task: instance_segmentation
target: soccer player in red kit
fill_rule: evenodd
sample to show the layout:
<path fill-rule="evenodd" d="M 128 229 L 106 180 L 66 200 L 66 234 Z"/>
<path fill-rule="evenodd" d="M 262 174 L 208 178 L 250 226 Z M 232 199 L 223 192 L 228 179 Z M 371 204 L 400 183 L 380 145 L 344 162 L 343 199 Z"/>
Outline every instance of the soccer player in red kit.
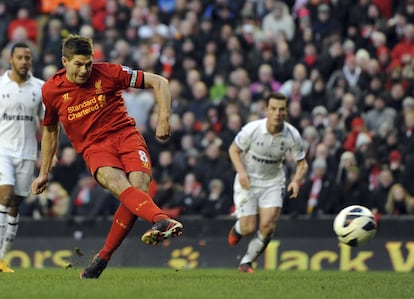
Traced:
<path fill-rule="evenodd" d="M 88 278 L 98 278 L 107 265 L 113 253 L 119 246 L 139 217 L 153 224 L 152 228 L 143 234 L 141 240 L 146 244 L 154 245 L 168 238 L 181 235 L 183 227 L 181 223 L 170 218 L 162 212 L 147 193 L 151 177 L 151 162 L 145 140 L 135 126 L 135 120 L 128 116 L 121 93 L 122 88 L 152 88 L 158 107 L 158 122 L 155 136 L 160 140 L 167 140 L 171 134 L 169 122 L 171 97 L 168 81 L 159 75 L 132 69 L 118 64 L 102 63 L 93 63 L 93 44 L 91 39 L 72 34 L 63 41 L 62 52 L 62 62 L 64 67 L 45 83 L 42 90 L 45 113 L 43 122 L 44 128 L 41 145 L 41 166 L 39 174 L 32 184 L 32 193 L 37 194 L 42 193 L 47 186 L 52 160 L 57 148 L 58 132 L 58 125 L 60 121 L 73 146 L 83 157 L 90 171 L 102 186 L 113 193 L 122 202 L 114 215 L 112 225 L 103 247 L 88 266 L 80 274 L 81 279 Z"/>

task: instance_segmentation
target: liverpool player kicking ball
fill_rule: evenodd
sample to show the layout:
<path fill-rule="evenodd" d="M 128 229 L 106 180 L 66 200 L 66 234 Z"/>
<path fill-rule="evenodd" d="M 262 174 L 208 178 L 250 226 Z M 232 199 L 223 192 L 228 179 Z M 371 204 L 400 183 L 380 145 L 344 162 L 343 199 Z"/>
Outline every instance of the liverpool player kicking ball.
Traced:
<path fill-rule="evenodd" d="M 41 147 L 41 167 L 38 177 L 32 182 L 32 193 L 37 194 L 42 193 L 47 186 L 53 156 L 56 150 L 58 137 L 58 123 L 62 124 L 73 146 L 83 157 L 89 170 L 100 184 L 115 195 L 121 202 L 114 215 L 112 225 L 102 248 L 90 264 L 80 274 L 80 278 L 98 278 L 106 267 L 113 253 L 120 245 L 139 217 L 154 225 L 141 238 L 145 244 L 155 245 L 168 238 L 181 235 L 183 228 L 182 224 L 168 217 L 153 201 L 147 192 L 151 178 L 151 162 L 146 143 L 140 132 L 136 128 L 134 119 L 128 116 L 121 93 L 122 88 L 152 88 L 158 107 L 158 122 L 155 136 L 160 140 L 167 140 L 170 135 L 170 126 L 169 122 L 171 97 L 168 81 L 159 75 L 129 68 L 118 64 L 102 63 L 93 63 L 93 44 L 91 39 L 72 34 L 63 41 L 62 54 L 63 69 L 59 71 L 43 85 L 42 91 L 45 113 L 43 122 L 44 126 Z"/>

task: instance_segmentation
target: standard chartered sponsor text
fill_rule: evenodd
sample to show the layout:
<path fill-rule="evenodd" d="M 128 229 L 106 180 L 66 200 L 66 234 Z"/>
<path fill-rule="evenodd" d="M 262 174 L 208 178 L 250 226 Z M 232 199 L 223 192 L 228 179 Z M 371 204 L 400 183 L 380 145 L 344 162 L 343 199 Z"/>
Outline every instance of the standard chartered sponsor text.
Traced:
<path fill-rule="evenodd" d="M 81 118 L 86 115 L 92 112 L 97 111 L 100 107 L 95 97 L 91 98 L 93 99 L 87 100 L 85 101 L 80 104 L 72 106 L 67 107 L 68 115 L 68 120 L 73 120 Z"/>

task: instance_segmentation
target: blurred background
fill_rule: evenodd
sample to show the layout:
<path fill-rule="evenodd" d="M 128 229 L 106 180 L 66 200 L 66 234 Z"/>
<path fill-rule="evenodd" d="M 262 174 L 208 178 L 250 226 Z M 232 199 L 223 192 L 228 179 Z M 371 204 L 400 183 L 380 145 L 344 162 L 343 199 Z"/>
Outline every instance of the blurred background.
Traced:
<path fill-rule="evenodd" d="M 47 81 L 61 66 L 61 41 L 70 33 L 94 38 L 94 62 L 107 61 L 163 75 L 169 80 L 173 97 L 171 121 L 173 132 L 170 142 L 161 145 L 154 140 L 157 118 L 153 94 L 145 90 L 124 90 L 124 98 L 128 112 L 135 119 L 149 146 L 153 167 L 153 180 L 150 191 L 156 203 L 171 216 L 182 220 L 186 227 L 199 227 L 187 231 L 189 246 L 205 246 L 203 235 L 219 244 L 208 252 L 226 252 L 224 240 L 233 218 L 232 188 L 234 172 L 226 151 L 238 130 L 248 121 L 265 117 L 265 97 L 270 92 L 282 92 L 289 97 L 289 122 L 299 129 L 305 141 L 309 171 L 297 199 L 285 202 L 282 219 L 274 238 L 287 238 L 288 248 L 281 247 L 274 257 L 290 247 L 304 250 L 309 258 L 316 252 L 331 250 L 339 255 L 344 253 L 338 249 L 331 223 L 335 214 L 344 207 L 353 204 L 363 205 L 372 210 L 379 225 L 378 238 L 369 245 L 371 249 L 380 251 L 378 260 L 400 255 L 399 261 L 387 262 L 382 268 L 395 270 L 396 263 L 408 272 L 414 267 L 404 260 L 414 235 L 409 224 L 413 223 L 414 199 L 414 0 L 236 0 L 107 0 L 45 1 L 0 0 L 0 75 L 9 68 L 10 48 L 17 42 L 27 42 L 33 50 L 33 74 Z M 21 207 L 22 225 L 14 247 L 23 246 L 30 256 L 36 250 L 30 238 L 39 233 L 39 248 L 48 244 L 57 250 L 63 243 L 54 241 L 41 231 L 48 230 L 48 235 L 89 242 L 88 236 L 104 236 L 110 219 L 118 204 L 118 200 L 102 189 L 88 173 L 81 157 L 76 153 L 62 130 L 58 155 L 59 163 L 52 173 L 52 182 L 45 193 L 28 198 Z M 285 169 L 289 178 L 294 170 L 294 161 L 287 155 Z M 328 260 L 327 264 L 340 268 L 338 260 Z M 314 249 L 309 249 L 309 243 L 322 239 Z M 213 261 L 200 261 L 198 265 L 214 265 Z M 177 255 L 192 255 L 180 248 Z M 272 257 L 264 256 L 264 265 Z M 93 242 L 85 247 L 97 247 Z M 230 264 L 234 254 L 230 251 Z"/>

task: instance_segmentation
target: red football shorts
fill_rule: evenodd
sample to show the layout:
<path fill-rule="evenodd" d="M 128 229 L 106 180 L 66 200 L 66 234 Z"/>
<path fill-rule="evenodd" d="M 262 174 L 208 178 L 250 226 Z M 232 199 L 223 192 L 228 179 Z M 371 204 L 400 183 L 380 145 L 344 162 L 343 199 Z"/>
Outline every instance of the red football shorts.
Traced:
<path fill-rule="evenodd" d="M 83 154 L 84 159 L 88 168 L 94 176 L 98 168 L 106 166 L 109 166 L 121 169 L 128 173 L 135 171 L 139 171 L 147 173 L 151 176 L 151 162 L 146 143 L 140 132 L 135 129 L 125 129 L 108 137 L 104 140 L 94 144 L 86 149 Z"/>

